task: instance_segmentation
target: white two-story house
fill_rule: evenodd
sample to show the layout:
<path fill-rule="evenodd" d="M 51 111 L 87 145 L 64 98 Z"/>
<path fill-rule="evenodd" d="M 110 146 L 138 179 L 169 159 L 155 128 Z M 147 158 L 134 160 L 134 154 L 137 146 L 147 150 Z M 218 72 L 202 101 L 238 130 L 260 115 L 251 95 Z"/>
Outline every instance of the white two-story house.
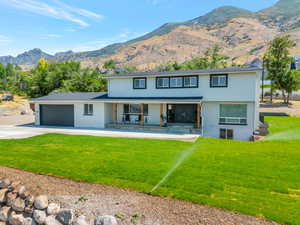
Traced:
<path fill-rule="evenodd" d="M 84 128 L 137 129 L 146 131 L 175 132 L 189 132 L 198 133 L 204 136 L 211 137 L 242 140 L 249 140 L 259 126 L 259 86 L 261 71 L 258 67 L 252 68 L 233 68 L 202 70 L 157 72 L 147 72 L 124 74 L 117 74 L 106 76 L 108 80 L 108 93 L 58 93 L 30 100 L 36 111 L 36 125 L 57 126 L 70 126 Z"/>

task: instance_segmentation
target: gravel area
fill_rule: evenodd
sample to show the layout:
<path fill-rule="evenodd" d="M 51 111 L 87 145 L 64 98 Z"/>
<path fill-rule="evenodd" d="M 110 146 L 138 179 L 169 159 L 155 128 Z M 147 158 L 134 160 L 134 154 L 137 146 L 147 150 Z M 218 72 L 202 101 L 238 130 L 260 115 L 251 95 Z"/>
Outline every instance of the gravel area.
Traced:
<path fill-rule="evenodd" d="M 282 104 L 280 101 L 276 100 L 273 104 L 265 103 L 260 105 L 260 112 L 271 112 L 282 113 L 286 113 L 290 115 L 291 116 L 300 116 L 300 101 L 291 101 L 292 104 L 290 105 Z"/>
<path fill-rule="evenodd" d="M 66 179 L 43 175 L 39 175 L 32 173 L 5 167 L 0 167 L 0 179 L 5 177 L 21 181 L 35 194 L 45 194 L 49 195 L 52 201 L 58 202 L 64 207 L 74 209 L 76 214 L 84 214 L 89 220 L 96 215 L 117 215 L 119 224 L 124 225 L 136 224 L 141 225 L 263 225 L 279 224 L 274 222 L 268 221 L 254 217 L 231 212 L 210 207 L 172 199 L 152 196 L 134 191 L 107 186 L 77 182 Z"/>

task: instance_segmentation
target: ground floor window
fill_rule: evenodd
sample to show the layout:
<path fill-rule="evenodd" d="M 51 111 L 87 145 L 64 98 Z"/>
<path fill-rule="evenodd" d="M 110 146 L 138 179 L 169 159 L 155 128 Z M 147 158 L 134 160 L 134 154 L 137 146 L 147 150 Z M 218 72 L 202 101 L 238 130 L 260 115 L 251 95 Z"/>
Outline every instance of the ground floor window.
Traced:
<path fill-rule="evenodd" d="M 247 123 L 247 104 L 220 104 L 220 112 L 219 123 L 222 124 L 227 124 L 246 125 Z"/>
<path fill-rule="evenodd" d="M 93 104 L 84 104 L 84 115 L 93 115 Z"/>
<path fill-rule="evenodd" d="M 221 128 L 220 131 L 220 138 L 225 139 L 233 139 L 233 129 L 229 129 Z"/>
<path fill-rule="evenodd" d="M 138 123 L 143 119 L 144 119 L 147 124 L 148 118 L 147 119 L 148 114 L 148 104 L 144 104 L 143 107 L 144 112 L 143 114 L 145 118 L 142 118 L 142 108 L 141 104 L 124 104 L 123 107 L 123 122 Z"/>

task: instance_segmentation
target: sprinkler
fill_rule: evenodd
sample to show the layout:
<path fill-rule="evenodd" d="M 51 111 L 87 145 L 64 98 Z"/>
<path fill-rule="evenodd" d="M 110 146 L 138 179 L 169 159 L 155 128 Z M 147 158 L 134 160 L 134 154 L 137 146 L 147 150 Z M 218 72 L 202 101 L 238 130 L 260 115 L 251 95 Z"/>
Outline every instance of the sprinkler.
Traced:
<path fill-rule="evenodd" d="M 166 181 L 174 172 L 191 154 L 197 149 L 198 145 L 196 144 L 194 144 L 181 154 L 177 160 L 176 161 L 174 165 L 170 168 L 166 174 L 147 194 L 151 195 L 152 193 L 164 183 L 166 182 Z"/>

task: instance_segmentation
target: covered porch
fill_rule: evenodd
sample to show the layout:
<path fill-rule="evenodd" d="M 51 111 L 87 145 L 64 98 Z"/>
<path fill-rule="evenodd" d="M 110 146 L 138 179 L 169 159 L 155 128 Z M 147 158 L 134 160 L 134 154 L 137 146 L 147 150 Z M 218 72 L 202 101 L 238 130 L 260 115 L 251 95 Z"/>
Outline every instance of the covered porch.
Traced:
<path fill-rule="evenodd" d="M 141 130 L 176 133 L 201 133 L 201 123 L 202 119 L 201 112 L 201 101 L 197 100 L 198 101 L 193 100 L 192 102 L 188 101 L 181 102 L 175 101 L 162 102 L 142 101 L 144 102 L 135 101 L 111 102 L 112 114 L 112 118 L 110 123 L 106 124 L 106 128 L 116 129 L 137 130 Z"/>

